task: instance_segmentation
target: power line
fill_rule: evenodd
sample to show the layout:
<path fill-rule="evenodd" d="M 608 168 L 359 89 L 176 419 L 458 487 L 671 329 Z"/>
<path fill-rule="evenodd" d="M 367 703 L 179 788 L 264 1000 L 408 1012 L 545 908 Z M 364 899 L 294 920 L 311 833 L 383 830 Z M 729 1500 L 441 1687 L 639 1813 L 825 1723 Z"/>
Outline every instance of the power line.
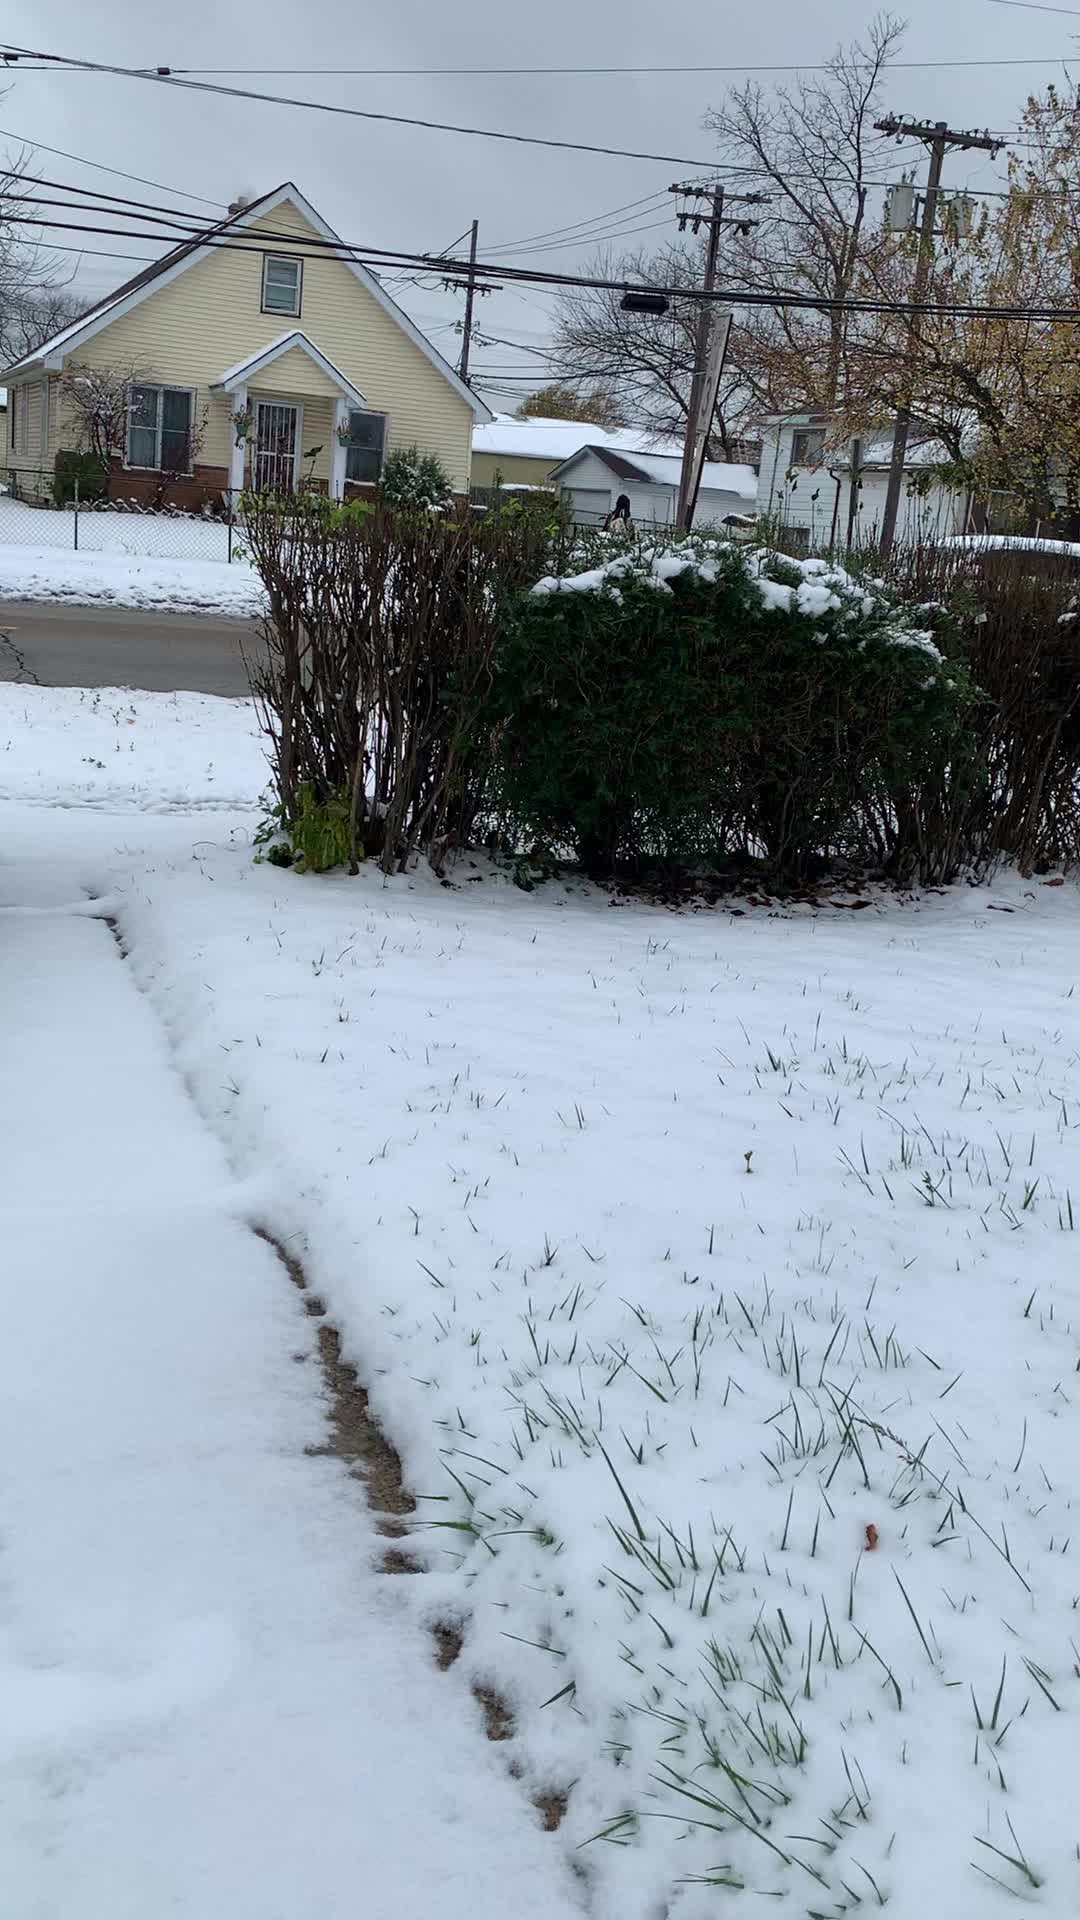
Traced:
<path fill-rule="evenodd" d="M 78 70 L 147 81 L 151 83 L 233 99 L 247 100 L 346 117 L 553 149 L 706 169 L 710 163 L 703 159 L 648 151 L 623 149 L 601 145 L 437 121 L 252 90 L 223 86 L 207 81 L 182 78 L 168 70 L 141 70 L 7 46 L 0 48 L 0 60 L 9 64 L 20 61 L 24 55 L 47 63 L 50 69 Z"/>
<path fill-rule="evenodd" d="M 182 210 L 80 187 L 38 176 L 31 184 L 79 194 L 85 204 L 80 206 L 44 195 L 21 193 L 17 196 L 20 204 L 64 209 L 79 212 L 110 214 L 131 222 L 141 219 L 146 223 L 166 230 L 157 238 L 175 243 L 178 235 L 183 239 L 197 238 L 208 229 L 196 224 L 193 217 Z M 639 226 L 619 227 L 586 234 L 575 240 L 533 247 L 523 246 L 504 250 L 508 258 L 561 251 L 574 246 L 601 244 L 610 240 L 624 240 L 642 233 L 669 227 L 667 219 Z M 332 253 L 339 251 L 341 243 L 312 236 L 303 244 Z M 264 228 L 261 233 L 263 239 L 293 245 L 295 235 Z M 399 285 L 420 285 L 432 278 L 428 272 L 399 277 Z M 450 251 L 448 247 L 438 258 L 449 262 Z M 451 243 L 451 247 L 467 236 L 463 234 Z"/>
<path fill-rule="evenodd" d="M 574 238 L 533 247 L 517 247 L 503 250 L 505 258 L 515 259 L 538 255 L 546 255 L 584 246 L 602 245 L 612 240 L 622 240 L 662 228 L 670 231 L 671 223 L 668 218 L 638 226 L 601 230 Z"/>
<path fill-rule="evenodd" d="M 44 241 L 36 241 L 35 246 L 43 250 L 82 257 L 88 257 L 126 260 L 139 265 L 154 264 L 155 256 L 138 256 L 107 250 L 77 247 L 70 247 Z"/>
<path fill-rule="evenodd" d="M 87 158 L 48 146 L 36 138 L 20 136 L 9 130 L 0 129 L 0 138 L 10 139 L 19 143 L 72 161 L 158 190 L 174 193 L 178 195 L 224 211 L 224 203 L 219 203 L 184 189 L 163 184 Z"/>
<path fill-rule="evenodd" d="M 991 0 L 992 4 L 1006 5 L 1019 8 L 1023 10 L 1031 10 L 1073 17 L 1080 17 L 1077 10 L 1044 4 L 1039 3 L 1035 0 Z"/>
<path fill-rule="evenodd" d="M 259 91 L 223 86 L 209 81 L 183 78 L 181 72 L 166 68 L 153 70 L 132 68 L 8 46 L 0 50 L 0 59 L 8 64 L 20 62 L 25 56 L 45 63 L 49 70 L 82 71 L 147 81 L 184 90 L 359 119 L 560 150 L 710 169 L 712 162 L 682 156 L 613 147 L 444 122 Z M 722 168 L 748 174 L 758 170 Z"/>
<path fill-rule="evenodd" d="M 678 286 L 650 285 L 649 290 L 677 300 L 725 305 L 901 317 L 958 318 L 1080 324 L 1080 307 L 1025 307 L 974 303 L 907 302 L 862 297 L 839 299 L 813 294 L 719 287 L 710 293 Z M 618 292 L 642 291 L 639 284 L 626 280 L 563 273 L 496 262 L 476 263 L 476 275 L 533 286 Z M 360 262 L 374 268 L 424 266 L 430 271 L 449 265 L 464 273 L 470 263 L 443 257 L 334 242 L 335 257 Z M 254 234 L 249 242 L 231 237 L 219 227 L 191 235 L 179 244 L 259 254 L 265 250 L 265 233 Z M 115 234 L 115 229 L 30 215 L 8 214 L 9 223 L 91 233 Z M 317 244 L 298 235 L 288 236 L 293 252 L 309 251 Z M 158 234 L 125 234 L 119 237 L 158 240 Z"/>
<path fill-rule="evenodd" d="M 130 234 L 121 229 L 118 237 L 164 240 L 197 239 L 211 231 L 185 210 L 51 179 L 45 176 L 36 176 L 28 184 L 50 187 L 61 192 L 77 194 L 87 205 L 72 210 L 107 214 L 133 222 L 140 219 L 153 226 L 167 229 L 161 234 Z M 261 231 L 263 240 L 276 241 L 295 249 L 299 244 L 310 250 L 336 253 L 347 243 L 311 235 L 298 242 L 296 234 L 263 227 Z M 583 234 L 580 240 L 565 242 L 566 246 L 626 239 L 666 225 L 665 221 L 634 227 L 623 226 Z M 496 249 L 508 257 L 563 250 L 560 244 L 530 246 L 522 244 Z M 18 197 L 24 205 L 67 206 L 44 195 L 22 192 Z M 1004 190 L 971 189 L 972 194 L 982 197 L 1008 197 Z M 443 263 L 451 257 L 449 247 L 438 255 L 417 256 Z M 892 180 L 875 176 L 867 183 L 878 186 L 894 184 Z M 401 284 L 419 284 L 428 275 L 420 274 L 405 279 Z M 753 171 L 753 177 L 774 178 L 766 168 Z M 645 196 L 640 204 L 645 204 L 659 196 Z M 597 215 L 592 217 L 597 222 L 605 216 Z"/>
<path fill-rule="evenodd" d="M 612 209 L 605 210 L 591 217 L 539 233 L 500 243 L 495 243 L 495 251 L 503 252 L 539 241 L 578 231 L 578 230 L 644 207 L 653 202 L 659 204 L 666 200 L 668 194 L 664 191 L 650 194 Z"/>
<path fill-rule="evenodd" d="M 165 207 L 158 203 L 138 202 L 125 196 L 111 195 L 95 189 L 83 188 L 39 177 L 28 184 L 50 187 L 61 192 L 79 194 L 83 198 L 77 202 L 16 190 L 10 196 L 12 204 L 59 208 L 79 212 L 110 214 L 114 217 L 172 229 L 159 237 L 174 243 L 178 234 L 185 238 L 218 230 L 226 222 L 215 222 L 209 227 L 184 210 Z"/>
<path fill-rule="evenodd" d="M 748 63 L 726 64 L 467 67 L 196 67 L 170 67 L 170 75 L 197 77 L 320 78 L 447 77 L 551 77 L 676 76 L 829 72 L 829 63 L 808 61 L 799 63 Z M 1062 54 L 966 60 L 915 60 L 890 62 L 894 69 L 916 71 L 952 69 L 1006 68 L 1058 62 Z M 24 71 L 50 71 L 55 56 L 31 55 Z M 1074 14 L 1073 9 L 1031 5 L 1029 9 L 1061 14 Z M 994 4 L 1024 5 L 1026 0 L 992 0 Z M 136 70 L 150 77 L 161 77 L 154 69 Z M 79 62 L 71 70 L 86 71 L 90 63 Z"/>
<path fill-rule="evenodd" d="M 65 150 L 59 150 L 26 136 L 16 135 L 13 130 L 0 129 L 0 136 L 97 170 L 138 183 L 194 200 L 223 212 L 224 204 L 189 192 L 185 189 L 151 180 Z M 495 250 L 506 253 L 528 246 L 532 242 L 573 232 L 597 225 L 603 220 L 648 204 L 654 201 L 659 205 L 665 196 L 659 192 L 603 212 L 584 220 L 517 240 L 497 243 Z M 775 178 L 768 169 L 740 167 L 733 163 L 719 165 L 711 171 L 729 173 L 744 178 Z M 791 184 L 806 184 L 810 182 L 824 186 L 834 185 L 851 187 L 849 179 L 817 179 L 813 176 L 788 176 Z M 999 190 L 969 188 L 969 192 L 978 197 L 1007 197 L 1007 190 Z M 867 184 L 882 187 L 896 183 L 893 179 L 885 176 L 874 176 L 867 179 Z M 452 247 L 467 235 L 467 230 L 445 250 L 448 254 Z M 90 190 L 72 186 L 67 190 L 86 194 Z M 619 236 L 613 232 L 610 236 L 601 234 L 596 235 L 597 240 Z M 419 281 L 403 280 L 399 284 L 419 284 Z M 117 258 L 137 258 L 117 254 Z"/>

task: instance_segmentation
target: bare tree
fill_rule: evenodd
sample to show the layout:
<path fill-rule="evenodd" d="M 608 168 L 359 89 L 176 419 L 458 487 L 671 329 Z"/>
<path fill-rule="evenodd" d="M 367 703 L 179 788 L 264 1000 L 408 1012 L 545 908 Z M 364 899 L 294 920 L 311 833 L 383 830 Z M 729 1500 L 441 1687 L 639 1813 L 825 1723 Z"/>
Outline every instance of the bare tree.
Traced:
<path fill-rule="evenodd" d="M 705 122 L 717 136 L 722 164 L 745 170 L 745 178 L 770 196 L 742 250 L 736 269 L 745 290 L 777 296 L 790 293 L 841 303 L 874 289 L 902 246 L 871 214 L 871 194 L 886 140 L 874 133 L 882 78 L 901 41 L 904 26 L 886 12 L 873 20 L 864 39 L 836 50 L 820 76 L 807 76 L 768 95 L 754 82 L 732 92 Z M 764 306 L 740 312 L 738 349 L 750 384 L 768 402 L 830 412 L 851 385 L 859 386 L 859 353 L 873 324 L 833 307 L 826 311 Z"/>
<path fill-rule="evenodd" d="M 603 381 L 623 419 L 641 424 L 659 436 L 681 435 L 687 415 L 694 358 L 697 308 L 689 302 L 673 301 L 668 313 L 660 318 L 622 311 L 620 292 L 601 288 L 569 291 L 560 299 L 553 361 L 564 381 L 580 382 L 589 377 Z M 621 257 L 602 252 L 588 265 L 587 276 L 599 280 L 624 280 L 671 287 L 700 286 L 701 267 L 691 250 L 673 243 L 651 256 L 641 252 Z M 718 437 L 722 444 L 740 381 L 728 372 L 717 408 Z"/>
<path fill-rule="evenodd" d="M 767 93 L 755 82 L 734 90 L 705 120 L 718 140 L 718 176 L 769 196 L 767 204 L 747 211 L 756 223 L 748 233 L 725 227 L 719 248 L 718 284 L 733 288 L 735 312 L 726 373 L 717 405 L 713 450 L 727 450 L 732 436 L 746 420 L 772 409 L 832 410 L 859 379 L 861 348 L 875 333 L 874 323 L 839 312 L 738 304 L 738 291 L 775 296 L 794 294 L 838 303 L 875 288 L 902 244 L 874 219 L 871 196 L 884 142 L 873 132 L 882 78 L 900 43 L 903 26 L 888 13 L 875 17 L 864 38 L 836 51 L 821 73 Z M 658 319 L 622 313 L 618 294 L 585 290 L 565 295 L 559 317 L 555 362 L 562 377 L 598 376 L 611 384 L 623 409 L 667 431 L 680 430 L 686 416 L 694 354 L 695 307 L 676 298 L 668 315 Z M 692 247 L 674 242 L 657 253 L 596 262 L 595 278 L 633 279 L 659 286 L 694 288 L 701 283 L 700 254 Z"/>
<path fill-rule="evenodd" d="M 57 266 L 32 225 L 34 180 L 29 172 L 30 154 L 27 150 L 0 167 L 0 364 L 10 365 L 40 345 L 52 333 L 75 317 L 83 306 L 69 293 L 71 270 Z"/>
<path fill-rule="evenodd" d="M 34 353 L 51 336 L 70 325 L 86 311 L 86 304 L 62 287 L 40 286 L 12 292 L 0 314 L 0 363 L 10 365 Z"/>
<path fill-rule="evenodd" d="M 606 428 L 619 428 L 626 424 L 622 410 L 610 392 L 600 386 L 578 391 L 564 384 L 556 382 L 541 387 L 527 396 L 517 408 L 517 417 L 524 419 L 535 417 L 591 423 Z"/>
<path fill-rule="evenodd" d="M 126 446 L 130 387 L 153 382 L 153 374 L 147 368 L 132 364 L 98 367 L 70 362 L 61 377 L 61 389 L 72 417 L 80 446 L 99 460 L 104 471 L 108 471 L 113 458 L 122 456 Z"/>

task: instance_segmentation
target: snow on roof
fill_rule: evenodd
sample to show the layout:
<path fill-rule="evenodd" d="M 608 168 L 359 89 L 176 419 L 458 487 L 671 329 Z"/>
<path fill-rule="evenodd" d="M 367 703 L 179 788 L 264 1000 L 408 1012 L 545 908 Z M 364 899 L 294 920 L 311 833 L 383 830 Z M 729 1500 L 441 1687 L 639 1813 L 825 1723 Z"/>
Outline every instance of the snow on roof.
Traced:
<path fill-rule="evenodd" d="M 595 423 L 537 417 L 520 419 L 507 415 L 497 415 L 493 423 L 476 426 L 473 435 L 473 453 L 544 459 L 554 464 L 566 460 L 585 445 L 607 446 L 617 451 L 636 453 L 650 449 L 679 456 L 681 452 L 678 442 L 651 435 L 645 428 L 608 430 Z"/>
<path fill-rule="evenodd" d="M 681 446 L 670 441 L 661 443 L 662 450 L 646 449 L 629 451 L 592 441 L 580 447 L 555 469 L 551 477 L 555 481 L 569 480 L 581 458 L 587 455 L 595 456 L 619 478 L 627 481 L 676 489 L 680 483 L 683 455 Z M 757 501 L 758 479 L 752 467 L 737 463 L 705 462 L 700 485 L 703 491 L 726 493 L 748 501 Z"/>
<path fill-rule="evenodd" d="M 745 499 L 757 500 L 758 480 L 752 467 L 740 464 L 707 461 L 702 468 L 701 490 L 733 493 Z M 681 476 L 682 454 L 675 455 L 648 453 L 634 453 L 633 462 L 651 482 L 671 486 L 678 486 Z"/>

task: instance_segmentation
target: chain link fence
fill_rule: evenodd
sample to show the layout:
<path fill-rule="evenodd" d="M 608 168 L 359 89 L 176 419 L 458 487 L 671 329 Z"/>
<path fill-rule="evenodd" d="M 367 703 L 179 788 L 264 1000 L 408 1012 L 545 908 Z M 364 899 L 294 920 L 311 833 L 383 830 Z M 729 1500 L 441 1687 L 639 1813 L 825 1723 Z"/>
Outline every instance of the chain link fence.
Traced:
<path fill-rule="evenodd" d="M 10 490 L 0 495 L 0 546 L 49 548 L 88 553 L 105 553 L 119 556 L 230 562 L 241 555 L 240 531 L 237 522 L 237 502 L 232 490 L 222 489 L 218 510 L 211 514 L 166 507 L 157 509 L 121 502 L 80 502 L 76 485 L 72 502 L 64 507 L 34 503 L 18 497 Z"/>

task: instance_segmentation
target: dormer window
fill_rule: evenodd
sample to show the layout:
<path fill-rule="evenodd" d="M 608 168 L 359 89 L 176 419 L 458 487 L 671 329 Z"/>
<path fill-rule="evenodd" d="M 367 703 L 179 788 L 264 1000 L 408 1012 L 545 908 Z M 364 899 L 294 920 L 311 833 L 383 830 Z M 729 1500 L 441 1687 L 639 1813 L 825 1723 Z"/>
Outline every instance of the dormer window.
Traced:
<path fill-rule="evenodd" d="M 293 317 L 299 317 L 301 310 L 302 276 L 302 261 L 296 257 L 266 254 L 263 263 L 262 308 L 264 312 Z"/>

